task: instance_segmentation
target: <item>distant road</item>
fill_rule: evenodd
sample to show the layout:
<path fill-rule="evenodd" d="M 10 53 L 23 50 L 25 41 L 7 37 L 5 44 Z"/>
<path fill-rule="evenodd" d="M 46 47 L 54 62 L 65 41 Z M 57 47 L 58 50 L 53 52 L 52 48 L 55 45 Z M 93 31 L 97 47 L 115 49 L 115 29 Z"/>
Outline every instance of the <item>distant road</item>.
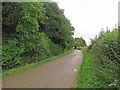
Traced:
<path fill-rule="evenodd" d="M 75 50 L 74 52 L 57 60 L 55 60 L 52 62 L 45 64 L 42 65 L 35 68 L 31 70 L 26 71 L 22 73 L 18 74 L 7 79 L 4 79 L 2 83 L 4 89 L 5 88 L 69 88 L 73 87 L 76 82 L 76 78 L 78 74 L 80 67 L 80 66 L 82 59 L 82 52 L 78 50 Z"/>

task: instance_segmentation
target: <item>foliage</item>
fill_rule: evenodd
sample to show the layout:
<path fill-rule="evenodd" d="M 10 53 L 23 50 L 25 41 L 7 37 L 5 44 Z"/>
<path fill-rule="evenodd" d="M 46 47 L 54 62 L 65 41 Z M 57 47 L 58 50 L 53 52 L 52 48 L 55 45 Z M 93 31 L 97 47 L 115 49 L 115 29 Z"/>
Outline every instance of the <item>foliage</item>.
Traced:
<path fill-rule="evenodd" d="M 41 27 L 40 28 L 41 33 L 43 30 L 45 33 L 52 41 L 53 42 L 56 44 L 58 44 L 62 46 L 64 48 L 73 46 L 71 45 L 72 43 L 73 38 L 72 37 L 73 33 L 72 30 L 73 32 L 73 27 L 71 25 L 69 20 L 64 16 L 63 11 L 64 10 L 59 9 L 58 5 L 54 2 L 45 2 L 43 3 L 46 10 L 46 14 L 47 18 L 46 18 L 44 23 L 42 24 L 43 23 L 39 23 Z"/>
<path fill-rule="evenodd" d="M 18 41 L 14 38 L 15 39 L 12 39 L 8 40 L 8 43 L 4 45 L 3 46 L 3 50 L 2 55 L 3 53 L 3 57 L 2 60 L 3 58 L 2 62 L 2 66 L 3 70 L 6 69 L 12 69 L 10 68 L 15 67 L 21 64 L 20 62 L 21 58 L 20 55 L 21 57 L 21 55 L 24 51 L 24 45 L 21 44 L 21 46 Z"/>
<path fill-rule="evenodd" d="M 111 87 L 111 84 L 114 84 L 113 87 L 119 87 L 120 85 L 120 81 L 119 83 L 120 79 L 119 77 L 120 73 L 119 75 L 120 58 L 120 43 L 118 41 L 118 31 L 116 30 L 111 31 L 113 32 L 108 32 L 103 34 L 100 38 L 96 39 L 96 40 L 92 47 L 91 52 L 94 56 L 95 61 L 96 59 L 95 63 L 96 61 L 96 65 L 98 68 L 97 67 L 97 72 L 96 74 L 99 79 L 101 82 L 101 87 Z"/>
<path fill-rule="evenodd" d="M 53 56 L 56 55 L 60 54 L 62 51 L 62 47 L 60 45 L 52 43 L 51 41 L 50 43 L 50 50 Z"/>
<path fill-rule="evenodd" d="M 99 82 L 99 81 L 96 76 L 96 74 L 95 76 L 96 70 L 95 71 L 96 67 L 96 64 L 94 60 L 93 60 L 91 56 L 93 55 L 89 52 L 88 53 L 86 48 L 84 48 L 82 49 L 83 55 L 83 60 L 80 67 L 80 72 L 77 80 L 76 87 L 77 88 L 99 88 L 100 87 Z"/>
<path fill-rule="evenodd" d="M 42 61 L 34 63 L 24 65 L 20 67 L 9 70 L 2 73 L 2 77 L 3 79 L 8 78 L 16 74 L 29 70 L 41 65 L 44 64 L 51 62 L 55 60 L 58 60 L 58 58 L 65 56 L 73 52 L 73 50 L 69 50 L 67 51 L 62 53 L 56 56 L 53 56 Z"/>
<path fill-rule="evenodd" d="M 75 38 L 74 41 L 74 48 L 77 49 L 81 50 L 81 48 L 87 46 L 85 41 L 82 37 L 80 38 Z"/>
<path fill-rule="evenodd" d="M 37 35 L 35 43 L 29 43 L 30 45 L 28 46 L 32 48 L 31 49 L 24 51 L 26 52 L 22 54 L 22 58 L 24 58 L 20 61 L 23 62 L 23 64 L 27 63 L 31 63 L 40 61 L 45 59 L 50 56 L 51 56 L 50 48 L 49 41 L 48 37 L 43 33 L 39 33 L 39 38 Z"/>
<path fill-rule="evenodd" d="M 48 2 L 44 3 L 40 2 L 6 2 L 2 3 L 2 12 L 3 20 L 2 19 L 3 28 L 2 26 L 3 32 L 3 60 L 2 64 L 3 66 L 3 70 L 5 70 L 9 69 L 29 63 L 38 62 L 52 56 L 60 54 L 63 50 L 63 48 L 70 48 L 72 47 L 72 43 L 71 43 L 73 39 L 72 37 L 73 31 L 72 33 L 73 28 L 70 23 L 68 19 L 64 16 L 63 11 L 60 9 L 59 8 L 56 3 L 52 2 Z"/>
<path fill-rule="evenodd" d="M 43 59 L 43 54 L 44 52 L 44 55 L 48 55 L 49 51 L 50 50 L 45 50 L 50 48 L 46 45 L 48 45 L 46 40 L 47 40 L 42 33 L 39 33 L 38 27 L 39 29 L 38 19 L 40 18 L 44 18 L 45 10 L 42 4 L 37 2 L 35 3 L 28 3 L 24 2 L 18 3 L 14 3 L 6 2 L 8 3 L 3 3 L 3 38 L 6 38 L 3 41 L 4 45 L 3 48 L 3 70 L 6 69 L 14 67 L 18 64 L 22 63 L 21 62 L 22 55 L 27 55 L 32 57 L 31 58 L 32 60 L 33 58 L 32 54 L 33 54 L 35 58 L 34 58 L 35 60 L 37 55 L 40 54 L 42 56 L 41 59 Z M 41 52 L 41 53 L 38 53 L 38 51 Z M 13 38 L 14 36 L 14 40 Z M 45 57 L 47 56 L 44 56 Z"/>

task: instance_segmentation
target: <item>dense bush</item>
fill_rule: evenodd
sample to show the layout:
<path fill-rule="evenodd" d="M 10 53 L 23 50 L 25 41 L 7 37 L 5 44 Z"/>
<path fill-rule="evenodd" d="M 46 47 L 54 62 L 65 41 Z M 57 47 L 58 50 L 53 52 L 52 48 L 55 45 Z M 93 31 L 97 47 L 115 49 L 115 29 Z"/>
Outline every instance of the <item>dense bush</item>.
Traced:
<path fill-rule="evenodd" d="M 60 54 L 61 53 L 63 48 L 59 45 L 57 44 L 53 44 L 55 43 L 50 42 L 50 50 L 53 56 L 56 55 Z"/>
<path fill-rule="evenodd" d="M 23 60 L 22 58 L 22 64 L 29 63 L 37 62 L 43 60 L 48 57 L 51 56 L 50 47 L 49 41 L 50 42 L 47 36 L 43 33 L 39 33 L 39 38 L 37 35 L 35 43 L 33 43 L 29 42 L 29 47 L 32 47 L 28 50 L 26 47 L 24 54 L 23 52 L 22 56 Z M 26 57 L 27 55 L 27 59 Z M 28 59 L 29 57 L 29 61 Z"/>
<path fill-rule="evenodd" d="M 118 32 L 119 31 L 115 30 L 111 32 L 108 32 L 104 34 L 99 38 L 96 40 L 92 46 L 91 52 L 93 53 L 96 64 L 97 69 L 96 70 L 97 73 L 96 74 L 100 81 L 101 88 L 102 87 L 118 87 L 120 86 L 120 82 L 118 81 L 120 81 L 119 74 L 120 76 L 119 72 L 120 60 L 120 45 L 118 41 Z"/>
<path fill-rule="evenodd" d="M 20 57 L 22 53 L 23 53 L 25 48 L 24 49 L 24 45 L 20 44 L 17 39 L 14 38 L 7 41 L 9 42 L 5 44 L 3 44 L 3 52 L 2 53 L 3 57 L 2 60 L 3 58 L 2 62 L 2 66 L 3 70 L 6 69 L 12 69 L 10 68 L 15 67 L 22 64 L 21 63 L 20 61 L 21 59 L 21 57 Z"/>
<path fill-rule="evenodd" d="M 64 13 L 63 10 L 59 9 L 58 5 L 54 2 L 44 2 L 43 4 L 46 9 L 46 13 L 45 14 L 47 17 L 44 22 L 44 23 L 39 22 L 40 27 L 41 26 L 39 31 L 41 32 L 44 31 L 47 36 L 51 39 L 53 43 L 61 45 L 63 48 L 72 47 L 71 42 L 72 44 L 73 36 L 72 38 L 73 32 L 73 27 L 71 25 L 70 21 L 65 17 L 63 13 Z"/>
<path fill-rule="evenodd" d="M 6 69 L 10 69 L 17 66 L 22 64 L 21 61 L 21 57 L 23 54 L 29 56 L 31 56 L 31 59 L 33 59 L 32 55 L 33 56 L 34 54 L 34 57 L 42 55 L 41 59 L 44 59 L 42 58 L 47 56 L 43 56 L 43 51 L 48 53 L 50 52 L 46 51 L 46 47 L 48 48 L 50 48 L 45 45 L 47 45 L 44 39 L 45 37 L 40 32 L 39 34 L 38 26 L 39 28 L 38 20 L 39 18 L 43 18 L 43 17 L 45 13 L 45 9 L 44 9 L 42 4 L 40 3 L 24 3 L 26 2 L 20 3 L 14 3 L 6 2 L 8 3 L 3 3 L 3 66 L 3 70 Z M 38 51 L 41 52 L 40 55 L 38 55 Z M 44 55 L 49 55 L 45 53 L 44 53 Z M 33 12 L 34 10 L 34 14 Z"/>
<path fill-rule="evenodd" d="M 80 38 L 75 38 L 74 41 L 74 45 L 73 45 L 75 49 L 77 49 L 81 50 L 83 46 L 84 47 L 87 46 L 87 45 L 84 39 L 82 37 Z"/>
<path fill-rule="evenodd" d="M 73 38 L 72 37 L 73 32 L 72 31 L 73 27 L 71 25 L 69 21 L 64 15 L 62 10 L 60 9 L 59 8 L 56 3 L 52 2 L 45 3 L 37 2 L 5 2 L 3 3 L 2 4 L 2 14 L 3 18 L 2 22 L 3 26 L 2 28 L 3 32 L 3 56 L 2 65 L 3 70 L 6 70 L 23 65 L 27 63 L 39 62 L 40 61 L 52 56 L 60 54 L 63 50 L 63 48 L 70 48 L 72 47 L 72 43 L 71 42 Z"/>

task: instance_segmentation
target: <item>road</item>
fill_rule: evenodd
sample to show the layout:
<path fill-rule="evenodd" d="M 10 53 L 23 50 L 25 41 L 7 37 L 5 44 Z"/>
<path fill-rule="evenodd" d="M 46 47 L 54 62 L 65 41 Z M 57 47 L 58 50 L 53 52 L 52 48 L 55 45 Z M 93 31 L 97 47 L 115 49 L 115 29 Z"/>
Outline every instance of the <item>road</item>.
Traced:
<path fill-rule="evenodd" d="M 80 66 L 82 59 L 82 52 L 78 50 L 75 50 L 74 52 L 57 60 L 55 60 L 52 62 L 45 64 L 39 66 L 35 68 L 24 72 L 11 77 L 3 80 L 2 81 L 3 88 L 70 88 L 74 87 L 75 82 L 76 84 L 76 79 L 79 72 Z"/>

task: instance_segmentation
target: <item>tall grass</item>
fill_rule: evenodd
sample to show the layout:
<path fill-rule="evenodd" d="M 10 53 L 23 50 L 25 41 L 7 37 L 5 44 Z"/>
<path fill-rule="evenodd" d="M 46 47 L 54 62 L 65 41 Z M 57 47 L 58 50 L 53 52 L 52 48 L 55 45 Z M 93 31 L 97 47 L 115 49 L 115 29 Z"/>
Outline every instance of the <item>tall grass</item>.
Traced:
<path fill-rule="evenodd" d="M 95 71 L 96 67 L 95 62 L 92 58 L 90 52 L 86 52 L 88 51 L 85 49 L 82 50 L 83 54 L 83 59 L 80 69 L 79 75 L 77 81 L 76 88 L 95 88 L 99 87 L 99 80 L 98 82 L 97 78 L 95 74 Z"/>

